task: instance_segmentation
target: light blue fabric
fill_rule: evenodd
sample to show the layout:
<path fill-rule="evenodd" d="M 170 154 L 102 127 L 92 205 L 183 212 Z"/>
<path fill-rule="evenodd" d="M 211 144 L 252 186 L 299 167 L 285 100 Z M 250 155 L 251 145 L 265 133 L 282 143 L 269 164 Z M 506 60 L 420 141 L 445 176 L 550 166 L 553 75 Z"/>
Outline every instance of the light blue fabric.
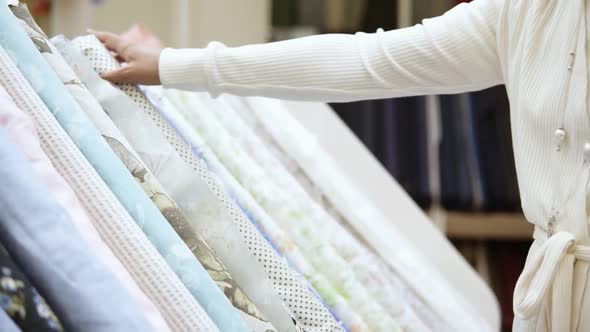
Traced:
<path fill-rule="evenodd" d="M 5 311 L 1 310 L 0 311 L 0 331 L 7 332 L 22 332 L 20 328 L 16 326 L 16 325 L 6 313 Z"/>
<path fill-rule="evenodd" d="M 45 298 L 62 322 L 67 331 L 80 331 L 103 332 L 151 331 L 151 328 L 123 285 L 97 258 L 81 237 L 69 215 L 44 186 L 43 181 L 33 170 L 23 153 L 9 139 L 2 128 L 0 131 L 0 178 L 2 182 L 0 189 L 0 240 L 27 276 Z"/>
<path fill-rule="evenodd" d="M 69 94 L 55 73 L 44 60 L 8 8 L 4 0 L 0 0 L 0 43 L 35 90 L 79 148 L 165 259 L 216 324 L 231 321 L 228 317 L 233 317 L 235 313 L 226 310 L 225 302 L 209 300 L 216 298 L 226 299 L 217 287 L 210 287 L 211 282 L 202 282 L 210 279 L 205 270 L 144 192 L 135 181 L 126 168 L 113 152 L 90 121 Z M 224 324 L 224 328 L 219 327 L 222 332 L 231 331 L 241 331 L 238 324 Z"/>

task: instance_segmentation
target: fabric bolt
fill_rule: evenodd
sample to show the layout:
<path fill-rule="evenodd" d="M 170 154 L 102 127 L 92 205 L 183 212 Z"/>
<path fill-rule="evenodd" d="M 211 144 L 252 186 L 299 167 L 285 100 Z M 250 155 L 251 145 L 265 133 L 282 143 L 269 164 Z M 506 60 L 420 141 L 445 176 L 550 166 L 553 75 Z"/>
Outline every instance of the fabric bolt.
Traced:
<path fill-rule="evenodd" d="M 278 330 L 293 331 L 297 329 L 290 313 L 272 287 L 267 274 L 260 263 L 250 254 L 242 234 L 234 224 L 230 215 L 210 189 L 206 181 L 187 164 L 174 147 L 185 144 L 167 122 L 154 108 L 137 87 L 128 85 L 128 88 L 136 93 L 132 99 L 121 93 L 129 103 L 129 107 L 109 107 L 111 117 L 125 133 L 142 155 L 147 155 L 156 151 L 164 154 L 165 165 L 153 156 L 149 158 L 154 165 L 149 166 L 182 210 L 188 217 L 196 231 L 207 241 L 216 254 L 232 274 L 233 278 L 251 301 L 238 297 L 233 299 L 234 303 L 242 302 L 239 309 L 256 320 L 256 329 L 271 328 L 266 319 L 270 321 Z M 119 65 L 102 44 L 93 36 L 77 38 L 74 43 L 91 61 L 96 70 L 100 73 Z M 168 140 L 169 135 L 174 135 L 176 141 L 172 142 Z M 137 130 L 139 124 L 143 131 Z M 225 324 L 231 323 L 225 319 Z"/>
<path fill-rule="evenodd" d="M 201 236 L 196 232 L 183 212 L 165 190 L 156 177 L 142 161 L 147 159 L 153 167 L 175 167 L 170 161 L 172 154 L 165 149 L 157 148 L 162 146 L 162 140 L 155 136 L 149 125 L 142 125 L 145 121 L 138 113 L 138 109 L 126 95 L 107 82 L 102 80 L 92 67 L 91 63 L 72 45 L 62 37 L 55 37 L 53 41 L 88 88 L 98 98 L 93 105 L 89 105 L 86 110 L 103 136 L 108 137 L 107 141 L 122 160 L 137 181 L 159 209 L 203 266 L 209 275 L 236 308 L 254 331 L 273 331 L 272 326 L 266 321 L 232 278 L 224 265 L 217 257 Z M 133 140 L 142 144 L 141 155 L 135 151 L 116 125 L 129 132 L 139 127 L 140 140 Z M 202 284 L 215 288 L 204 274 Z M 218 294 L 206 298 L 207 301 L 221 301 Z M 141 141 L 143 135 L 149 135 L 156 140 L 153 145 L 149 139 Z M 231 317 L 225 320 L 231 322 Z M 205 306 L 209 305 L 200 301 Z M 115 124 L 112 119 L 117 120 Z"/>
<path fill-rule="evenodd" d="M 55 169 L 41 148 L 32 119 L 17 108 L 14 102 L 7 102 L 12 99 L 2 90 L 0 96 L 7 100 L 4 109 L 0 110 L 0 121 L 11 137 L 20 147 L 31 161 L 36 172 L 43 177 L 45 183 L 63 207 L 68 211 L 85 240 L 94 248 L 97 255 L 124 284 L 139 305 L 154 329 L 158 331 L 169 331 L 169 328 L 161 314 L 155 306 L 146 296 L 138 286 L 121 263 L 114 255 L 102 239 L 78 200 L 75 194 L 67 183 Z M 83 93 L 87 91 L 74 76 L 70 69 L 42 31 L 35 24 L 26 6 L 22 4 L 18 7 L 10 7 L 31 38 L 38 45 L 43 41 L 44 49 L 39 49 L 62 80 L 73 96 L 81 96 L 76 100 L 82 103 L 92 103 L 93 97 Z"/>
<path fill-rule="evenodd" d="M 405 283 L 423 300 L 455 331 L 487 330 L 491 329 L 476 313 L 464 314 L 470 310 L 459 295 L 454 292 L 444 280 L 432 277 L 435 272 L 430 269 L 425 261 L 414 252 L 413 246 L 401 237 L 393 224 L 371 203 L 360 193 L 340 171 L 338 167 L 310 133 L 290 115 L 280 101 L 263 98 L 249 98 L 250 108 L 264 127 L 281 147 L 289 153 L 305 171 L 312 181 L 316 184 L 352 227 Z"/>
<path fill-rule="evenodd" d="M 57 76 L 47 64 L 7 8 L 1 8 L 0 15 L 2 24 L 0 44 L 30 83 L 49 109 L 85 156 L 100 174 L 113 192 L 152 242 L 159 250 L 168 263 L 184 281 L 193 280 L 193 276 L 202 268 L 186 246 L 137 184 L 124 166 L 97 131 L 65 88 Z M 215 327 L 203 310 L 194 302 L 190 317 L 195 320 L 189 325 L 195 330 L 216 331 Z M 194 290 L 198 285 L 190 285 Z"/>
<path fill-rule="evenodd" d="M 11 319 L 6 313 L 5 311 L 0 311 L 0 329 L 4 332 L 22 332 L 22 331 Z"/>
<path fill-rule="evenodd" d="M 52 196 L 43 184 L 42 179 L 37 176 L 23 154 L 10 140 L 2 128 L 0 134 L 0 177 L 4 180 L 0 195 L 0 240 L 26 275 L 44 296 L 68 331 L 153 331 L 124 288 L 115 277 L 101 264 L 81 237 L 67 213 Z"/>
<path fill-rule="evenodd" d="M 55 167 L 75 191 L 102 237 L 141 287 L 164 315 L 171 328 L 175 331 L 191 331 L 198 323 L 199 306 L 161 256 L 97 173 L 78 149 L 10 59 L 4 50 L 0 47 L 0 84 L 4 85 L 15 101 L 18 107 L 34 119 L 42 147 Z"/>
<path fill-rule="evenodd" d="M 208 102 L 217 104 L 221 107 L 210 107 L 211 111 L 225 128 L 239 144 L 265 171 L 270 178 L 274 180 L 277 185 L 287 190 L 293 199 L 298 200 L 302 206 L 307 207 L 307 212 L 315 219 L 315 224 L 319 226 L 321 234 L 326 234 L 329 241 L 337 251 L 351 266 L 356 276 L 367 288 L 371 297 L 381 304 L 387 312 L 391 315 L 404 331 L 424 331 L 429 330 L 415 315 L 411 309 L 404 303 L 401 293 L 389 279 L 387 266 L 362 243 L 343 227 L 344 221 L 341 216 L 336 216 L 337 212 L 330 213 L 314 199 L 295 177 L 270 150 L 266 145 L 240 117 L 237 112 L 242 110 L 234 110 L 229 103 L 224 103 L 223 99 L 215 101 L 211 100 Z M 205 94 L 204 98 L 208 98 Z"/>
<path fill-rule="evenodd" d="M 26 331 L 33 331 L 48 332 L 63 331 L 63 328 L 58 318 L 34 286 L 10 256 L 5 247 L 0 244 L 0 307 L 0 311 L 9 316 L 18 327 Z"/>
<path fill-rule="evenodd" d="M 312 216 L 300 202 L 294 201 L 284 189 L 276 186 L 260 166 L 249 157 L 233 140 L 216 119 L 203 108 L 194 108 L 190 109 L 189 120 L 201 134 L 225 165 L 245 188 L 250 191 L 257 200 L 265 209 L 282 227 L 284 231 L 292 237 L 294 243 L 298 244 L 307 259 L 336 286 L 338 290 L 348 301 L 351 306 L 363 319 L 372 331 L 394 331 L 398 328 L 395 323 L 382 307 L 373 301 L 368 294 L 364 286 L 358 281 L 349 265 L 321 235 L 321 225 L 315 225 Z"/>
<path fill-rule="evenodd" d="M 193 153 L 205 162 L 208 168 L 223 184 L 229 195 L 239 207 L 258 228 L 279 254 L 284 257 L 295 266 L 299 266 L 298 271 L 308 271 L 312 268 L 307 262 L 298 249 L 271 219 L 252 197 L 227 170 L 208 146 L 203 139 L 187 122 L 181 113 L 167 98 L 162 98 L 159 109 L 161 113 L 191 146 Z M 303 298 L 306 304 L 300 312 L 297 318 L 304 331 L 341 331 L 341 322 L 336 321 L 331 315 L 315 297 L 319 297 L 308 282 L 302 277 L 298 277 L 297 281 L 307 286 L 311 291 L 301 291 L 299 297 Z M 320 281 L 321 276 L 317 275 L 314 283 L 324 285 L 326 281 Z M 292 302 L 292 298 L 285 298 L 286 303 Z"/>

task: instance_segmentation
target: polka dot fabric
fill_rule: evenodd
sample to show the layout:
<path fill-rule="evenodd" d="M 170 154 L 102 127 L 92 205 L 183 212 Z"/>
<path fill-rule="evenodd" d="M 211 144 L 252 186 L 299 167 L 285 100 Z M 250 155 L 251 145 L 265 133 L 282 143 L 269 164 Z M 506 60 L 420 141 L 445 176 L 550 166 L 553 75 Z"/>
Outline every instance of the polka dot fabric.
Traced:
<path fill-rule="evenodd" d="M 128 84 L 122 84 L 118 87 L 132 98 L 156 124 L 161 130 L 163 135 L 176 150 L 186 163 L 190 165 L 207 184 L 209 188 L 217 197 L 222 205 L 233 219 L 250 251 L 263 266 L 273 284 L 275 290 L 283 300 L 285 305 L 292 311 L 299 325 L 304 331 L 315 332 L 343 332 L 342 328 L 319 300 L 314 296 L 312 292 L 301 283 L 300 277 L 289 268 L 287 264 L 277 253 L 227 195 L 220 184 L 211 176 L 204 164 L 193 155 L 189 146 L 154 108 L 144 95 L 136 86 Z M 119 64 L 106 52 L 103 47 L 95 38 L 83 37 L 74 40 L 74 44 L 90 59 L 97 72 L 101 73 L 119 68 Z"/>
<path fill-rule="evenodd" d="M 34 120 L 42 147 L 54 166 L 74 190 L 103 239 L 127 269 L 137 283 L 158 308 L 173 331 L 216 331 L 215 327 L 192 296 L 186 289 L 176 275 L 169 267 L 121 204 L 79 150 L 4 51 L 0 47 L 0 84 L 6 87 L 19 108 L 31 116 Z"/>

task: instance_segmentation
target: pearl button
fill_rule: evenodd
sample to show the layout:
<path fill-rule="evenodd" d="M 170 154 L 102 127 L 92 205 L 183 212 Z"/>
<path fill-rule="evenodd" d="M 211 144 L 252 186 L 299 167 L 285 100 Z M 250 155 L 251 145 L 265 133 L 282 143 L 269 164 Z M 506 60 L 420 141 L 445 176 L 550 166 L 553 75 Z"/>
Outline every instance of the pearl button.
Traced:
<path fill-rule="evenodd" d="M 584 162 L 586 163 L 590 162 L 590 143 L 588 142 L 587 141 L 584 145 L 583 149 L 584 157 Z"/>
<path fill-rule="evenodd" d="M 566 132 L 563 128 L 559 128 L 555 130 L 554 135 L 554 144 L 556 148 L 557 151 L 561 151 L 562 147 L 563 149 L 563 144 L 565 141 L 567 135 Z"/>

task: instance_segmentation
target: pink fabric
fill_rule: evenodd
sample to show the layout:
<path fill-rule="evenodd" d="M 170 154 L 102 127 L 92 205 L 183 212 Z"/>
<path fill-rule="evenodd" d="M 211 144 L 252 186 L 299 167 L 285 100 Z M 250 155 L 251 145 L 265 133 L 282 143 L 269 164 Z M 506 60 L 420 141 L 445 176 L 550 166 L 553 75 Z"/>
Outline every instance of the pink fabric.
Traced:
<path fill-rule="evenodd" d="M 106 266 L 117 276 L 132 295 L 153 327 L 155 331 L 170 332 L 169 328 L 160 312 L 141 290 L 125 268 L 101 238 L 73 191 L 53 166 L 41 147 L 34 124 L 30 117 L 18 108 L 4 87 L 0 85 L 0 127 L 4 128 L 8 136 L 26 155 L 35 170 L 44 180 L 45 184 L 62 206 L 68 211 L 75 222 L 79 232 Z"/>

